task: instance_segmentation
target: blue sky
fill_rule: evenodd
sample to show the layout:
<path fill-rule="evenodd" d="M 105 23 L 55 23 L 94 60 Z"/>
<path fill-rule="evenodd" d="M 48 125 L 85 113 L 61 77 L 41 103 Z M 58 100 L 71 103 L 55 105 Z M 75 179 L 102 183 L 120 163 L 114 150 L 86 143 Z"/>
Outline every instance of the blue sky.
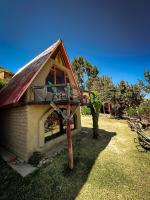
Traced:
<path fill-rule="evenodd" d="M 99 67 L 100 75 L 104 74 L 112 77 L 114 82 L 117 82 L 124 79 L 134 84 L 139 79 L 143 78 L 144 69 L 150 69 L 150 0 L 73 0 L 24 0 L 0 0 L 0 65 L 5 67 L 15 72 L 22 66 L 39 53 L 49 46 L 59 38 L 63 40 L 70 59 L 71 60 L 76 56 L 82 55 L 90 61 L 93 65 L 97 65 Z"/>

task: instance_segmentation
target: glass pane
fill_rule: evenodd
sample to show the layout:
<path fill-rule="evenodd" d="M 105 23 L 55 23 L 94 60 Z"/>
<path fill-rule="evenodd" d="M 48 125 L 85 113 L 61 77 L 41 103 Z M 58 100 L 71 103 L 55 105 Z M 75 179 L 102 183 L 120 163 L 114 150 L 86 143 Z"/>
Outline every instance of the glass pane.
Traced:
<path fill-rule="evenodd" d="M 54 84 L 54 72 L 55 71 L 51 70 L 48 75 L 46 81 L 47 86 L 49 82 L 53 84 Z"/>
<path fill-rule="evenodd" d="M 44 123 L 45 135 L 45 137 L 48 137 L 52 135 L 60 132 L 60 122 L 58 114 L 55 112 L 53 112 L 46 120 Z"/>
<path fill-rule="evenodd" d="M 56 69 L 56 83 L 59 84 L 65 84 L 65 79 L 64 72 L 58 69 Z"/>
<path fill-rule="evenodd" d="M 46 81 L 46 85 L 47 85 L 51 86 L 49 85 L 54 84 L 54 72 L 55 71 L 51 70 L 48 75 Z M 47 90 L 49 92 L 53 92 L 51 87 L 48 87 Z"/>

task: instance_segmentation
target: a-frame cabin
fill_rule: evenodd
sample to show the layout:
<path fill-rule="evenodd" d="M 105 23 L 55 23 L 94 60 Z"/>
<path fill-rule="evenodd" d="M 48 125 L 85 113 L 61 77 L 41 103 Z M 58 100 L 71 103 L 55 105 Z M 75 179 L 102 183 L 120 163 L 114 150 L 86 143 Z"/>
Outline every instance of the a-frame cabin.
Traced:
<path fill-rule="evenodd" d="M 67 131 L 68 146 L 70 150 L 70 154 L 72 153 L 71 135 L 69 131 L 76 132 L 81 128 L 80 110 L 81 96 L 77 84 L 75 75 L 71 66 L 65 49 L 62 41 L 58 39 L 58 41 L 21 68 L 14 76 L 9 83 L 0 93 L 0 116 L 1 128 L 0 137 L 1 145 L 8 149 L 24 160 L 27 161 L 32 154 L 36 151 L 44 152 L 50 149 L 53 145 L 57 145 L 61 141 L 66 138 L 66 133 Z M 82 102 L 87 100 L 83 98 Z"/>

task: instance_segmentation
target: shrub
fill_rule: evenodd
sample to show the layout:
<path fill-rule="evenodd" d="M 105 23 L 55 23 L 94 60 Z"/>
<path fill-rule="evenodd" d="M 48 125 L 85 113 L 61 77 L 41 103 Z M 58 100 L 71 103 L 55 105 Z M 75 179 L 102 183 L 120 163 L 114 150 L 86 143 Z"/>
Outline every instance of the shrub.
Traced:
<path fill-rule="evenodd" d="M 0 90 L 4 85 L 5 87 L 6 81 L 5 80 L 0 78 Z"/>
<path fill-rule="evenodd" d="M 29 163 L 36 167 L 42 159 L 43 157 L 43 155 L 39 152 L 37 151 L 33 153 L 33 154 L 29 159 Z"/>
<path fill-rule="evenodd" d="M 90 108 L 86 106 L 82 106 L 81 111 L 82 115 L 91 115 L 91 113 Z"/>
<path fill-rule="evenodd" d="M 142 104 L 137 108 L 139 115 L 149 115 L 150 113 L 150 103 L 148 102 L 149 103 L 144 103 Z"/>
<path fill-rule="evenodd" d="M 129 108 L 126 110 L 128 115 L 131 116 L 136 116 L 137 114 L 137 109 L 135 108 L 131 108 L 133 107 Z"/>

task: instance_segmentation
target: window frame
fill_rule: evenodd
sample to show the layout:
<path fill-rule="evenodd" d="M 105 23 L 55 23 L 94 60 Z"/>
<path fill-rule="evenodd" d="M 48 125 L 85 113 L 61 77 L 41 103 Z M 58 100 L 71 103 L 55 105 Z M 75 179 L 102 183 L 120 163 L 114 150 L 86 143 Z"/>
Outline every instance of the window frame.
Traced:
<path fill-rule="evenodd" d="M 47 84 L 48 81 L 47 80 L 50 73 L 51 72 L 53 71 L 54 75 L 54 79 L 52 84 L 56 85 L 57 83 L 56 70 L 58 70 L 64 73 L 64 78 L 65 82 L 62 84 L 67 84 L 67 78 L 69 81 L 69 78 L 67 72 L 66 72 L 63 70 L 59 68 L 55 65 L 53 65 L 50 70 L 47 76 L 46 75 L 45 83 Z"/>
<path fill-rule="evenodd" d="M 44 124 L 44 142 L 45 144 L 54 139 L 66 134 L 66 130 L 64 126 L 66 125 L 63 123 L 63 118 L 57 111 L 53 110 L 50 114 L 50 116 L 49 114 L 45 120 L 43 126 Z M 47 136 L 46 137 L 45 127 L 45 123 L 48 118 L 49 117 L 54 113 L 56 113 L 58 117 L 59 121 L 58 119 L 59 123 L 59 132 L 57 132 L 51 135 Z M 74 127 L 70 130 L 74 131 L 73 130 L 77 129 L 77 117 L 75 113 L 72 120 L 73 120 L 73 125 Z M 63 108 L 61 109 L 65 109 L 67 108 Z"/>

